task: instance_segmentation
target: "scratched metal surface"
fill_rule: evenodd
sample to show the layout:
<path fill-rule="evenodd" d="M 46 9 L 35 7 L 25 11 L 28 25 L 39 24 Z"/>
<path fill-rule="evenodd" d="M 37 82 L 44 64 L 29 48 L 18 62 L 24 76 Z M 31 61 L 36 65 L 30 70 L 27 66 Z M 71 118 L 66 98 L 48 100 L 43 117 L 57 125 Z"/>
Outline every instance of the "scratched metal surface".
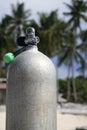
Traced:
<path fill-rule="evenodd" d="M 50 60 L 49 58 L 48 58 L 43 54 L 36 49 L 34 48 L 29 50 L 28 50 L 18 55 L 15 60 L 9 67 L 8 75 L 7 92 L 7 101 L 6 120 L 6 130 L 57 130 L 56 115 L 56 74 L 54 66 Z"/>

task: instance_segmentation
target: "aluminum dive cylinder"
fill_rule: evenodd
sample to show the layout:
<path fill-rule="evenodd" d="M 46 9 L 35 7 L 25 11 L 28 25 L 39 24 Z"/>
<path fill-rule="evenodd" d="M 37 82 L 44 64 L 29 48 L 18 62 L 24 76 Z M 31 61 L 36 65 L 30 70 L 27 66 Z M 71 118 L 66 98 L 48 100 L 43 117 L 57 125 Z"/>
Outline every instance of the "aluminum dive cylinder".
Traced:
<path fill-rule="evenodd" d="M 38 41 L 38 37 L 35 37 L 35 32 L 34 28 L 30 27 L 27 30 L 27 38 L 24 38 L 23 44 L 23 48 L 28 48 L 26 49 L 22 49 L 22 52 L 17 55 L 14 60 L 14 61 L 9 64 L 7 76 L 7 90 L 6 97 L 7 101 L 6 108 L 6 130 L 57 130 L 56 111 L 57 106 L 56 97 L 56 73 L 55 68 L 53 64 L 49 58 L 39 51 L 36 45 Z M 20 40 L 20 38 L 18 42 L 22 41 Z"/>

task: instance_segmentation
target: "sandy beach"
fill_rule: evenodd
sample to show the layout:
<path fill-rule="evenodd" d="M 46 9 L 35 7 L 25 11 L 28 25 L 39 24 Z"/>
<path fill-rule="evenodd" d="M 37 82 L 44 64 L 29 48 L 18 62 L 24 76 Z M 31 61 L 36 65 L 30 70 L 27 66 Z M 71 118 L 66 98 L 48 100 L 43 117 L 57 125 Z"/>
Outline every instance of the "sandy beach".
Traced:
<path fill-rule="evenodd" d="M 87 116 L 83 115 L 81 115 L 67 114 L 68 113 L 65 114 L 58 110 L 57 111 L 57 130 L 75 130 L 75 128 L 80 127 L 87 127 Z M 5 125 L 6 117 L 6 113 L 5 106 L 1 106 L 3 107 L 0 107 L 0 130 L 5 130 Z"/>
<path fill-rule="evenodd" d="M 57 130 L 75 130 L 75 128 L 86 127 L 87 125 L 87 116 L 77 115 L 66 114 L 62 114 L 58 112 L 57 113 Z"/>
<path fill-rule="evenodd" d="M 0 106 L 0 130 L 5 130 L 6 118 L 6 111 L 5 106 Z"/>

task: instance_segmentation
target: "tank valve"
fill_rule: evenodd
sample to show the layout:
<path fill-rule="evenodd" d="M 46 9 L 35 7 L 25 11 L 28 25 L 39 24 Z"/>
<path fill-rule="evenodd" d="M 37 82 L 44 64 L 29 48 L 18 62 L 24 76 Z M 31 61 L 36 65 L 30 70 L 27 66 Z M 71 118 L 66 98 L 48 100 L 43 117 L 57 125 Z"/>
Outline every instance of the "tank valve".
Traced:
<path fill-rule="evenodd" d="M 35 36 L 35 29 L 32 27 L 28 27 L 26 30 L 26 36 L 24 36 L 18 37 L 17 42 L 18 45 L 22 47 L 21 49 L 17 50 L 14 54 L 10 52 L 5 54 L 3 58 L 4 62 L 8 64 L 13 61 L 14 61 L 15 57 L 16 56 L 22 52 L 28 49 L 28 47 L 32 45 L 36 45 L 37 47 L 37 42 L 38 44 L 40 40 L 38 36 Z"/>
<path fill-rule="evenodd" d="M 17 42 L 18 45 L 21 46 L 35 45 L 37 45 L 37 42 L 38 44 L 40 40 L 38 36 L 35 36 L 35 29 L 32 27 L 28 27 L 26 30 L 26 36 L 24 37 L 18 37 Z"/>

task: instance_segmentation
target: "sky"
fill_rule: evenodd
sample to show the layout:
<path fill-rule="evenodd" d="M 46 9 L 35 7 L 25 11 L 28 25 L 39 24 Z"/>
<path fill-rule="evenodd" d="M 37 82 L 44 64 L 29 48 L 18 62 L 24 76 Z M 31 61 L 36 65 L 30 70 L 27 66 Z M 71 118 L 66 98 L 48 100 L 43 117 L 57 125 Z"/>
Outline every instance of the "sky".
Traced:
<path fill-rule="evenodd" d="M 63 15 L 61 14 L 65 11 L 67 11 L 67 9 L 65 5 L 64 6 L 64 2 L 69 4 L 70 2 L 70 0 L 42 0 L 44 1 L 40 0 L 12 0 L 14 1 L 10 0 L 5 1 L 7 0 L 1 0 L 0 3 L 0 21 L 5 15 L 6 14 L 11 14 L 11 4 L 17 5 L 16 4 L 17 2 L 21 3 L 21 2 L 25 3 L 25 9 L 30 9 L 32 14 L 32 18 L 36 20 L 38 20 L 37 13 L 38 12 L 44 12 L 49 13 L 54 10 L 58 9 L 58 13 L 59 17 L 65 19 Z M 58 76 L 60 77 L 58 78 L 63 78 L 63 79 L 67 77 L 67 69 L 63 66 L 59 68 L 58 72 L 59 72 Z M 56 63 L 57 57 L 56 57 L 51 59 L 55 66 L 57 65 L 57 61 Z"/>
<path fill-rule="evenodd" d="M 25 4 L 25 8 L 27 9 L 31 9 L 33 18 L 36 18 L 37 16 L 37 12 L 48 12 L 48 13 L 52 11 L 53 10 L 58 9 L 59 11 L 60 18 L 61 16 L 63 15 L 61 15 L 64 10 L 65 12 L 66 6 L 65 8 L 64 2 L 70 3 L 70 0 L 42 0 L 44 1 L 40 0 L 12 0 L 14 1 L 10 0 L 5 1 L 7 0 L 1 0 L 0 3 L 0 19 L 6 14 L 10 14 L 11 12 L 11 4 L 17 5 L 15 4 L 18 2 L 24 2 Z"/>

